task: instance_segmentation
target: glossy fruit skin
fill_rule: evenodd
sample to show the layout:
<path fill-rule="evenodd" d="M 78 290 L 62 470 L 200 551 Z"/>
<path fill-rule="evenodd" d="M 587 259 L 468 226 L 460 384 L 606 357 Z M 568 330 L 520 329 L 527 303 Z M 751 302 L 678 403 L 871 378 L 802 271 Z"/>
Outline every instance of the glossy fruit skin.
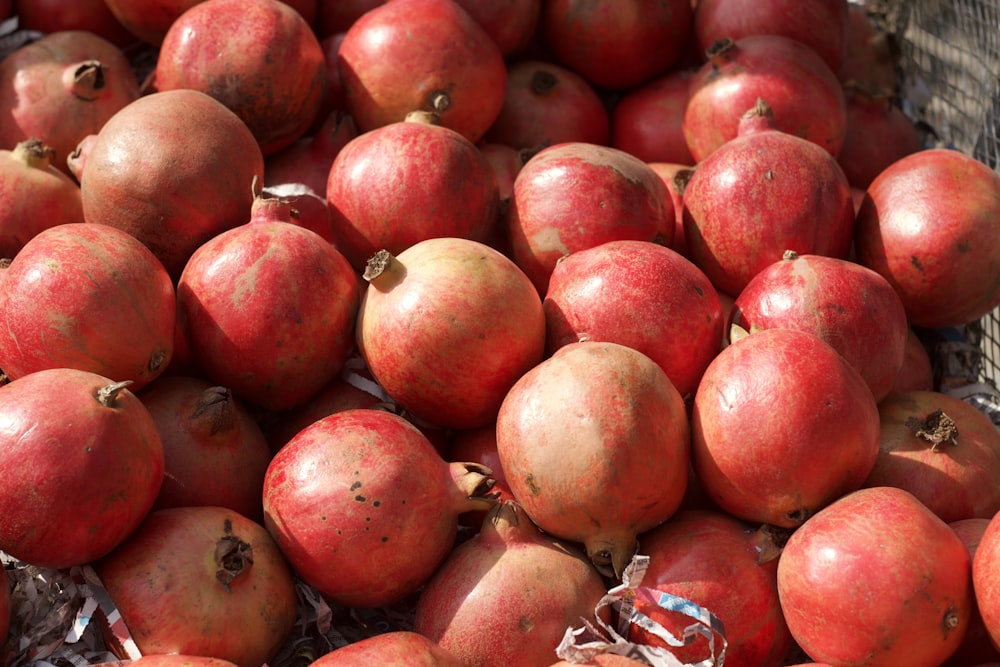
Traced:
<path fill-rule="evenodd" d="M 637 535 L 669 519 L 679 507 L 686 488 L 690 456 L 690 427 L 683 399 L 662 369 L 646 355 L 618 343 L 591 341 L 566 344 L 522 376 L 505 397 L 497 421 L 497 449 L 510 491 L 535 524 L 554 536 L 584 544 L 589 558 L 611 577 L 619 577 L 634 552 Z"/>
<path fill-rule="evenodd" d="M 626 91 L 611 110 L 611 146 L 627 152 L 647 162 L 663 162 L 693 165 L 695 161 L 687 145 L 683 130 L 683 118 L 689 95 L 690 81 L 693 71 L 689 69 L 675 69 L 639 87 Z"/>
<path fill-rule="evenodd" d="M 404 0 L 380 5 L 358 18 L 347 30 L 339 52 L 339 67 L 347 108 L 362 132 L 405 119 L 406 114 L 417 109 L 439 113 L 442 125 L 458 132 L 473 142 L 478 141 L 495 119 L 502 105 L 506 76 L 506 66 L 499 48 L 480 25 L 458 4 L 448 0 Z"/>
<path fill-rule="evenodd" d="M 464 662 L 435 642 L 420 634 L 405 630 L 392 630 L 367 637 L 319 656 L 313 663 L 318 667 L 354 667 L 358 665 L 381 665 L 387 667 L 466 667 Z"/>
<path fill-rule="evenodd" d="M 879 421 L 876 400 L 860 374 L 840 354 L 814 334 L 788 329 L 765 329 L 734 342 L 720 352 L 706 370 L 694 399 L 692 415 L 692 453 L 695 472 L 711 499 L 728 512 L 744 520 L 794 528 L 841 495 L 859 489 L 876 461 L 879 443 Z"/>
<path fill-rule="evenodd" d="M 295 580 L 279 549 L 263 526 L 231 510 L 216 506 L 166 508 L 151 512 L 126 542 L 94 564 L 97 574 L 117 606 L 139 650 L 144 654 L 190 654 L 215 657 L 245 667 L 256 667 L 273 658 L 291 634 L 297 615 Z M 229 628 L 242 628 L 237 638 Z"/>
<path fill-rule="evenodd" d="M 22 472 L 3 475 L 0 497 L 0 548 L 15 558 L 39 566 L 57 569 L 86 564 L 113 550 L 135 530 L 152 506 L 164 476 L 164 454 L 155 422 L 136 396 L 123 387 L 110 394 L 106 405 L 99 400 L 98 391 L 116 383 L 89 371 L 63 368 L 35 372 L 0 387 L 0 421 L 3 425 L 2 467 Z"/>
<path fill-rule="evenodd" d="M 545 320 L 541 299 L 523 272 L 509 258 L 481 243 L 464 239 L 440 238 L 421 241 L 389 260 L 388 269 L 369 281 L 359 312 L 356 335 L 358 349 L 375 379 L 392 399 L 420 421 L 444 428 L 474 428 L 494 421 L 502 401 L 514 382 L 543 358 L 545 342 Z"/>
<path fill-rule="evenodd" d="M 882 171 L 870 185 L 858 211 L 855 235 L 857 261 L 883 275 L 900 295 L 911 325 L 932 328 L 960 325 L 977 319 L 1000 305 L 1000 236 L 996 232 L 1000 211 L 1000 176 L 978 161 L 955 150 L 938 148 L 922 150 L 900 159 Z"/>
<path fill-rule="evenodd" d="M 582 339 L 622 343 L 644 353 L 658 363 L 682 396 L 693 396 L 703 372 L 718 351 L 723 329 L 722 307 L 715 289 L 701 270 L 671 249 L 649 241 L 612 241 L 570 254 L 554 267 L 543 304 L 546 316 L 547 354 L 565 345 Z"/>
<path fill-rule="evenodd" d="M 843 355 L 862 375 L 878 402 L 889 393 L 902 366 L 909 330 L 902 302 L 889 283 L 879 274 L 848 260 L 817 255 L 788 255 L 755 275 L 736 298 L 731 322 L 749 331 L 765 328 L 793 328 L 814 333 Z"/>
<path fill-rule="evenodd" d="M 165 269 L 152 253 L 129 234 L 114 228 L 77 222 L 57 225 L 35 235 L 3 271 L 4 279 L 0 283 L 0 366 L 9 378 L 18 378 L 41 369 L 67 367 L 93 372 L 118 381 L 131 380 L 136 391 L 162 374 L 172 358 L 176 303 L 175 290 Z"/>
<path fill-rule="evenodd" d="M 193 251 L 209 239 L 248 220 L 253 199 L 253 180 L 263 181 L 264 162 L 260 148 L 246 124 L 223 104 L 197 90 L 172 90 L 145 95 L 116 113 L 102 128 L 89 152 L 80 182 L 85 221 L 116 227 L 141 240 L 161 261 L 176 281 Z"/>
<path fill-rule="evenodd" d="M 960 646 L 970 621 L 973 598 L 968 550 L 954 531 L 906 491 L 890 487 L 876 487 L 852 492 L 816 514 L 790 536 L 778 561 L 778 590 L 785 617 L 794 638 L 812 659 L 834 664 L 907 665 L 932 667 L 940 664 Z"/>

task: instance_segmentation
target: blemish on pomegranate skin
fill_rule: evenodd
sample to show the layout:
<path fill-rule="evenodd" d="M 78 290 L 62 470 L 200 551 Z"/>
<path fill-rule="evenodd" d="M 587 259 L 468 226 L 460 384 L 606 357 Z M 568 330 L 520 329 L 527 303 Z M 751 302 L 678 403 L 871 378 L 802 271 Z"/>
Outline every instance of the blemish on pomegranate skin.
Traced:
<path fill-rule="evenodd" d="M 532 495 L 537 496 L 540 494 L 540 489 L 535 482 L 533 475 L 530 474 L 525 477 L 525 482 L 532 494 Z"/>
<path fill-rule="evenodd" d="M 362 503 L 366 502 L 366 497 L 362 495 L 357 495 L 354 497 L 354 501 Z"/>
<path fill-rule="evenodd" d="M 354 491 L 361 487 L 362 485 L 360 481 L 355 481 L 351 486 L 349 490 Z"/>
<path fill-rule="evenodd" d="M 525 617 L 521 617 L 518 622 L 518 626 L 520 631 L 524 633 L 530 632 L 534 628 L 534 623 L 530 619 Z"/>
<path fill-rule="evenodd" d="M 919 272 L 924 272 L 924 268 L 919 260 L 916 256 L 911 256 L 911 263 Z"/>

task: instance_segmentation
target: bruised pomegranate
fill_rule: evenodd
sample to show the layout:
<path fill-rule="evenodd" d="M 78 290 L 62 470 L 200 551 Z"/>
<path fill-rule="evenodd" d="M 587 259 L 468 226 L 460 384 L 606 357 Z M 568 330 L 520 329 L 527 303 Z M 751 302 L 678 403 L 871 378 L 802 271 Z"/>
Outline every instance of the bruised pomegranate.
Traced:
<path fill-rule="evenodd" d="M 360 665 L 378 665 L 382 667 L 467 667 L 465 663 L 453 654 L 443 648 L 436 642 L 418 633 L 404 630 L 391 630 L 376 635 L 370 636 L 333 650 L 320 656 L 311 663 L 317 667 L 356 667 Z"/>
<path fill-rule="evenodd" d="M 834 157 L 814 143 L 783 131 L 775 120 L 779 111 L 764 100 L 758 99 L 739 119 L 738 135 L 700 162 L 683 189 L 685 241 L 691 257 L 719 290 L 736 298 L 755 274 L 782 258 L 784 251 L 846 259 L 851 246 L 854 222 L 854 207 L 849 184 Z"/>
<path fill-rule="evenodd" d="M 930 328 L 959 325 L 976 320 L 1000 305 L 1000 235 L 997 230 L 1000 219 L 1000 176 L 984 164 L 956 150 L 937 148 L 922 150 L 897 160 L 879 174 L 868 188 L 857 215 L 855 238 L 857 261 L 883 275 L 901 296 L 910 324 Z"/>
<path fill-rule="evenodd" d="M 92 372 L 67 368 L 57 368 L 35 372 L 0 387 L 0 443 L 0 465 L 7 473 L 0 477 L 0 551 L 38 567 L 61 568 L 83 565 L 113 550 L 134 531 L 152 507 L 164 476 L 164 453 L 155 422 L 140 401 L 127 388 L 129 382 L 116 382 Z"/>
<path fill-rule="evenodd" d="M 355 409 L 338 412 L 313 423 L 294 436 L 273 458 L 265 476 L 263 499 L 265 524 L 296 572 L 332 602 L 355 607 L 376 607 L 391 604 L 412 593 L 427 580 L 449 553 L 455 541 L 459 513 L 489 506 L 494 502 L 482 495 L 490 487 L 489 470 L 476 464 L 444 461 L 427 438 L 414 425 L 398 415 L 383 410 Z"/>
<path fill-rule="evenodd" d="M 505 397 L 497 419 L 497 448 L 509 488 L 530 519 L 543 530 L 559 538 L 584 543 L 588 557 L 608 576 L 618 578 L 636 550 L 636 536 L 668 519 L 677 510 L 684 495 L 689 471 L 689 423 L 683 400 L 661 367 L 645 354 L 617 343 L 595 341 L 568 343 L 522 376 Z"/>
<path fill-rule="evenodd" d="M 413 628 L 453 653 L 469 667 L 548 667 L 556 660 L 555 651 L 569 626 L 576 625 L 581 617 L 591 617 L 605 590 L 604 580 L 583 555 L 574 548 L 540 532 L 514 502 L 500 504 L 486 519 L 477 535 L 457 546 L 419 594 Z"/>
<path fill-rule="evenodd" d="M 892 487 L 874 487 L 850 493 L 817 513 L 790 536 L 778 561 L 777 582 L 781 605 L 792 636 L 812 659 L 836 665 L 856 664 L 907 665 L 914 667 L 933 667 L 939 665 L 960 646 L 971 618 L 973 600 L 969 552 L 956 533 L 908 492 Z"/>
<path fill-rule="evenodd" d="M 745 520 L 792 528 L 802 524 L 821 507 L 860 487 L 876 462 L 879 444 L 879 418 L 876 400 L 859 372 L 840 354 L 814 334 L 792 329 L 765 329 L 733 342 L 719 353 L 706 370 L 695 396 L 692 417 L 692 454 L 696 475 L 710 497 L 724 510 Z"/>
<path fill-rule="evenodd" d="M 163 508 L 150 513 L 128 539 L 93 566 L 125 622 L 139 651 L 144 654 L 185 654 L 215 657 L 245 667 L 258 667 L 274 658 L 290 635 L 297 616 L 296 582 L 280 551 L 264 527 L 232 510 L 215 506 Z"/>

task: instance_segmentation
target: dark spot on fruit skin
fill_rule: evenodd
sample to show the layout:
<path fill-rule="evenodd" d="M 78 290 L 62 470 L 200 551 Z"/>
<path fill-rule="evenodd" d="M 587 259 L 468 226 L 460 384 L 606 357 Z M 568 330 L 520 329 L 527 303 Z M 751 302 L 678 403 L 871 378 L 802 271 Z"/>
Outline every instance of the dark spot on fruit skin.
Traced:
<path fill-rule="evenodd" d="M 911 256 L 911 263 L 915 268 L 921 272 L 923 272 L 924 268 L 921 263 L 919 259 L 915 256 Z"/>
<path fill-rule="evenodd" d="M 525 482 L 531 492 L 534 496 L 538 496 L 540 493 L 540 488 L 536 484 L 532 474 L 528 474 L 525 479 Z"/>
<path fill-rule="evenodd" d="M 378 507 L 381 505 L 381 501 L 376 500 L 372 502 L 373 507 Z"/>
<path fill-rule="evenodd" d="M 964 254 L 971 252 L 971 244 L 967 241 L 962 241 L 957 245 L 957 249 L 959 253 Z"/>
<path fill-rule="evenodd" d="M 358 502 L 364 503 L 366 500 L 365 496 L 361 495 L 355 495 L 354 500 Z"/>
<path fill-rule="evenodd" d="M 388 542 L 389 539 L 388 536 L 382 536 L 380 539 L 382 543 L 384 543 Z"/>
<path fill-rule="evenodd" d="M 361 487 L 362 485 L 360 481 L 355 481 L 351 486 L 349 490 L 354 491 Z"/>
<path fill-rule="evenodd" d="M 525 617 L 521 617 L 518 622 L 518 626 L 520 631 L 526 633 L 530 632 L 534 626 L 534 623 L 530 619 Z"/>

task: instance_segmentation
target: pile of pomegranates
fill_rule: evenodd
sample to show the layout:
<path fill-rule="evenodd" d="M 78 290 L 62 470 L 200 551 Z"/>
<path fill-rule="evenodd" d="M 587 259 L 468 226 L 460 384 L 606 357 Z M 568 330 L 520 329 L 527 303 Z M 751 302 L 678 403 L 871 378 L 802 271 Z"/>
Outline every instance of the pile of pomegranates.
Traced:
<path fill-rule="evenodd" d="M 887 665 L 968 667 L 1000 662 L 1000 430 L 980 411 L 942 390 L 932 364 L 932 333 L 971 324 L 1000 308 L 1000 174 L 968 155 L 935 145 L 893 101 L 901 89 L 863 5 L 841 0 L 603 0 L 41 0 L 0 3 L 29 40 L 0 57 L 0 547 L 8 565 L 0 596 L 0 660 L 20 666 L 52 655 L 19 640 L 23 576 L 49 569 L 82 577 L 109 597 L 95 613 L 121 617 L 101 639 L 118 659 L 190 665 L 564 666 L 745 667 Z M 334 640 L 331 617 L 355 619 L 366 635 L 358 641 Z M 384 609 L 398 610 L 402 626 L 376 622 Z"/>

